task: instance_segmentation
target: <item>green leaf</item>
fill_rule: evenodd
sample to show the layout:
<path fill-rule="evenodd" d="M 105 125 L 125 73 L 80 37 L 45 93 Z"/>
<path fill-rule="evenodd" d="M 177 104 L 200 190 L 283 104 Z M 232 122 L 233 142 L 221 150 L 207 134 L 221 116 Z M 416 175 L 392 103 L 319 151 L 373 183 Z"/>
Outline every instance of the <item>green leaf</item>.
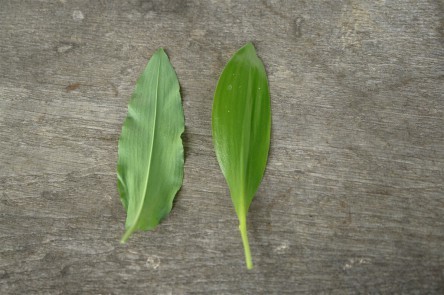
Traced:
<path fill-rule="evenodd" d="M 183 170 L 184 160 L 181 136 L 184 130 L 184 118 L 179 89 L 179 84 L 174 70 L 168 58 L 163 49 L 158 49 L 151 58 L 137 82 L 128 107 L 128 115 L 123 125 L 118 147 L 118 162 L 117 166 L 118 186 L 122 203 L 127 212 L 126 231 L 120 242 L 124 243 L 135 230 L 150 230 L 156 227 L 159 223 L 171 210 L 173 200 L 183 181 Z"/>
<path fill-rule="evenodd" d="M 252 262 L 247 234 L 246 219 L 249 207 L 262 179 L 266 165 L 270 141 L 271 118 L 270 99 L 266 73 L 261 60 L 257 57 L 255 49 L 252 43 L 248 43 L 238 51 L 234 55 L 225 67 L 219 79 L 214 97 L 212 116 L 212 126 L 213 140 L 218 161 L 229 187 L 232 200 L 240 223 L 239 227 L 244 247 L 247 268 L 252 269 Z"/>

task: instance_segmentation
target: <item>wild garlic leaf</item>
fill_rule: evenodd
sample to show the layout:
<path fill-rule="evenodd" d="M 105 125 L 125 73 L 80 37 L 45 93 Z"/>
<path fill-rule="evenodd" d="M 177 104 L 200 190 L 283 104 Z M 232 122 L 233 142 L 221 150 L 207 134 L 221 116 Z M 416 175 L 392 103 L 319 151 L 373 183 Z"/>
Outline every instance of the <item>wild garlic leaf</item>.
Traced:
<path fill-rule="evenodd" d="M 171 210 L 173 200 L 183 181 L 184 154 L 181 136 L 184 130 L 184 117 L 176 74 L 163 49 L 158 49 L 151 58 L 137 82 L 128 107 L 128 115 L 123 125 L 118 147 L 118 163 L 117 167 L 118 187 L 123 205 L 127 212 L 126 229 L 121 241 L 123 244 L 135 230 L 150 230 L 156 227 L 159 223 Z"/>
<path fill-rule="evenodd" d="M 253 268 L 247 234 L 246 219 L 249 207 L 262 179 L 266 166 L 270 141 L 271 118 L 270 99 L 267 78 L 263 63 L 257 56 L 253 43 L 248 43 L 238 51 L 237 51 L 224 68 L 218 82 L 214 97 L 212 116 L 212 126 L 213 140 L 218 161 L 221 169 L 229 187 L 232 200 L 240 223 L 239 227 L 243 242 L 247 269 Z"/>

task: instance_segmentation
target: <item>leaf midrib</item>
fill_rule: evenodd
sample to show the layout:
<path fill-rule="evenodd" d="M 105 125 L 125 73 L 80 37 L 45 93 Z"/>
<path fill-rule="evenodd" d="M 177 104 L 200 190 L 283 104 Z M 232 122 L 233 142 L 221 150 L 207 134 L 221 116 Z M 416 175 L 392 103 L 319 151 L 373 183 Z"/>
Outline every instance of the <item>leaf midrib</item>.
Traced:
<path fill-rule="evenodd" d="M 133 224 L 129 230 L 126 231 L 130 234 L 134 231 L 139 219 L 143 209 L 143 205 L 147 190 L 149 177 L 151 168 L 151 163 L 153 151 L 154 144 L 155 130 L 157 119 L 157 110 L 158 98 L 159 80 L 161 64 L 162 56 L 160 56 L 159 59 L 158 69 L 157 73 L 156 82 L 155 101 L 154 112 L 154 121 L 152 125 L 152 129 L 151 131 L 152 133 L 151 144 L 148 161 L 148 167 L 145 180 L 145 184 L 144 191 L 142 195 L 142 199 L 140 205 L 140 206 Z M 127 237 L 127 234 L 123 235 Z"/>
<path fill-rule="evenodd" d="M 250 147 L 251 134 L 253 114 L 252 113 L 254 101 L 255 98 L 251 99 L 252 86 L 251 77 L 252 75 L 250 67 L 248 70 L 248 80 L 247 84 L 246 104 L 242 132 L 242 139 L 243 139 L 241 147 L 241 159 L 240 163 L 241 167 L 241 193 L 240 200 L 241 198 L 241 206 L 240 211 L 246 216 L 248 208 L 247 200 L 250 196 L 246 196 L 246 191 L 248 176 L 247 172 L 249 164 L 250 159 L 251 145 Z"/>

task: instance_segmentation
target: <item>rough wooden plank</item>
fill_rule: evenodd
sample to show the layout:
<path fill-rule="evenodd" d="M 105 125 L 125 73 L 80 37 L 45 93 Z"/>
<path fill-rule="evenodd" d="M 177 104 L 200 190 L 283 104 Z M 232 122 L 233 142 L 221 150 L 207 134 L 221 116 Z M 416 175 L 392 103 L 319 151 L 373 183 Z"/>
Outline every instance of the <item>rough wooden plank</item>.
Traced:
<path fill-rule="evenodd" d="M 5 1 L 0 8 L 0 294 L 52 293 L 151 294 L 201 294 L 386 293 L 440 294 L 444 292 L 444 164 L 443 1 L 294 1 L 274 0 L 252 1 Z M 126 246 L 118 243 L 126 219 L 117 194 L 115 172 L 117 142 L 131 90 L 148 57 L 160 46 L 165 47 L 178 75 L 182 88 L 186 122 L 185 145 L 186 151 L 185 180 L 170 217 L 153 232 L 136 234 Z M 273 116 L 272 146 L 266 176 L 249 213 L 250 240 L 256 269 L 249 272 L 244 267 L 242 246 L 228 192 L 213 152 L 210 123 L 212 96 L 218 76 L 230 55 L 248 40 L 254 42 L 269 74 Z"/>

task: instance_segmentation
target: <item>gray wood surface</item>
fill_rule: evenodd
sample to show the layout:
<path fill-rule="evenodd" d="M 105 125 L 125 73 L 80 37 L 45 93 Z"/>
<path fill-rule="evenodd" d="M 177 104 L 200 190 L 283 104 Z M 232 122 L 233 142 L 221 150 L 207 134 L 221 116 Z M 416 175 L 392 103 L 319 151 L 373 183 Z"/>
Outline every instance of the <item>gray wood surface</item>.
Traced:
<path fill-rule="evenodd" d="M 16 1 L 0 0 L 0 294 L 288 294 L 299 293 L 442 294 L 444 290 L 444 22 L 444 2 L 431 0 L 317 1 L 264 0 L 260 1 L 174 1 L 170 0 L 134 1 Z M 165 47 L 181 83 L 186 122 L 184 141 L 186 158 L 184 183 L 171 214 L 155 231 L 136 233 L 125 246 L 119 244 L 126 218 L 116 188 L 117 143 L 131 91 L 148 58 L 159 47 Z M 263 181 L 250 210 L 248 224 L 255 269 L 246 271 L 236 217 L 213 150 L 210 125 L 213 90 L 228 58 L 247 41 L 253 41 L 268 71 L 272 102 L 273 126 L 269 164 Z"/>

